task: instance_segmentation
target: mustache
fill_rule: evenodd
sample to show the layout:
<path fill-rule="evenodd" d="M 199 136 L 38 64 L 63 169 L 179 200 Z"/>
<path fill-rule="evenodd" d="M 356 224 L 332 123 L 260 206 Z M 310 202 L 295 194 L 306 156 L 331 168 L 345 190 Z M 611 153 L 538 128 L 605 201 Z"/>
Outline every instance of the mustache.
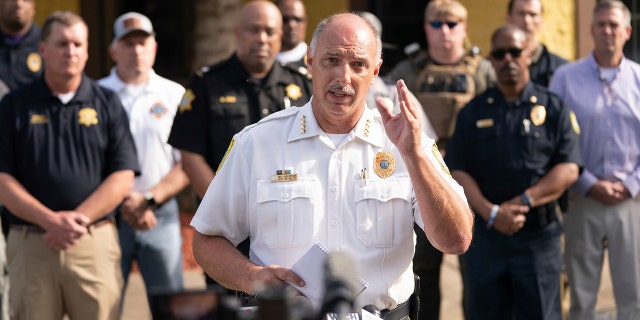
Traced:
<path fill-rule="evenodd" d="M 350 95 L 354 95 L 355 91 L 353 87 L 349 84 L 343 85 L 345 86 L 338 84 L 328 84 L 326 87 L 327 90 Z"/>

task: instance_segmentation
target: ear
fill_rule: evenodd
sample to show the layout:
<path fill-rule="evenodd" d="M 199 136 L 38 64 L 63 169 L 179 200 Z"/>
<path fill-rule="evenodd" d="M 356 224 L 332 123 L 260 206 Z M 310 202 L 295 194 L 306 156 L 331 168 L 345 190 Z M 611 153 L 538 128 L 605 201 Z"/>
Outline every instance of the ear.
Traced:
<path fill-rule="evenodd" d="M 532 64 L 532 60 L 534 52 L 535 51 L 528 46 L 527 46 L 523 53 L 525 60 L 527 66 L 530 66 Z"/>
<path fill-rule="evenodd" d="M 112 61 L 117 62 L 115 56 L 115 47 L 113 47 L 117 44 L 114 42 L 113 42 L 109 45 L 108 50 L 109 54 Z"/>
<path fill-rule="evenodd" d="M 45 50 L 44 49 L 44 42 L 40 41 L 38 43 L 38 51 L 41 57 L 44 57 L 44 54 L 43 54 Z"/>
<path fill-rule="evenodd" d="M 627 26 L 625 30 L 626 32 L 626 37 L 625 41 L 627 41 L 631 38 L 632 28 L 631 26 Z"/>
<path fill-rule="evenodd" d="M 380 69 L 383 61 L 381 58 L 375 67 L 373 72 L 373 76 L 371 82 L 372 85 L 375 81 L 376 77 L 380 76 L 379 75 Z"/>
<path fill-rule="evenodd" d="M 311 49 L 310 45 L 307 49 L 307 52 L 305 58 L 306 65 L 309 72 L 310 73 L 312 72 L 313 62 L 313 58 L 311 54 Z"/>

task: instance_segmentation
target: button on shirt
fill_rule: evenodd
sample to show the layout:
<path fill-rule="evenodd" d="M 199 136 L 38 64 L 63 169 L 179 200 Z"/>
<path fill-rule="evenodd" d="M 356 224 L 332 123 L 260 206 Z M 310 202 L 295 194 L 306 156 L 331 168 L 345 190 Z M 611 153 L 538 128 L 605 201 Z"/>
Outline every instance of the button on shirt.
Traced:
<path fill-rule="evenodd" d="M 525 87 L 519 100 L 512 102 L 507 102 L 495 86 L 475 98 L 461 110 L 457 120 L 455 132 L 448 146 L 445 159 L 450 170 L 461 170 L 472 176 L 485 197 L 493 203 L 501 203 L 521 194 L 529 187 L 537 182 L 554 166 L 560 163 L 569 162 L 583 166 L 578 143 L 578 134 L 572 125 L 570 111 L 557 96 L 549 92 L 546 88 L 529 82 Z M 535 119 L 534 108 L 545 113 L 542 123 Z"/>
<path fill-rule="evenodd" d="M 599 180 L 620 181 L 627 187 L 632 197 L 636 197 L 640 190 L 640 65 L 624 57 L 612 78 L 607 78 L 601 73 L 592 53 L 591 55 L 572 64 L 564 65 L 557 70 L 553 77 L 549 88 L 563 99 L 569 108 L 575 112 L 579 124 L 583 128 L 580 139 L 585 168 L 577 182 L 573 185 L 573 189 L 583 195 Z"/>
<path fill-rule="evenodd" d="M 236 245 L 249 236 L 251 240 L 250 260 L 263 265 L 274 264 L 290 268 L 315 242 L 320 242 L 331 251 L 342 250 L 355 260 L 360 276 L 371 285 L 357 297 L 356 307 L 375 303 L 380 309 L 391 308 L 408 299 L 414 288 L 412 261 L 415 246 L 414 221 L 423 228 L 423 224 L 408 171 L 397 149 L 387 137 L 379 113 L 367 108 L 354 129 L 336 146 L 327 134 L 318 127 L 309 101 L 303 108 L 291 108 L 274 114 L 237 134 L 229 153 L 208 190 L 191 223 L 199 233 L 223 236 Z M 380 178 L 373 169 L 378 152 L 391 152 L 396 163 L 395 171 L 386 179 Z M 432 149 L 434 141 L 423 135 L 423 145 L 430 160 L 437 169 L 442 167 Z M 296 181 L 272 182 L 280 169 L 297 175 Z M 442 175 L 464 200 L 464 190 L 449 176 L 441 170 Z M 368 175 L 365 185 L 361 178 L 361 172 L 366 167 Z"/>
<path fill-rule="evenodd" d="M 27 191 L 47 207 L 54 211 L 74 209 L 94 191 L 95 191 L 109 174 L 122 170 L 132 170 L 139 174 L 139 167 L 136 156 L 136 151 L 129 127 L 126 114 L 117 96 L 111 91 L 103 88 L 87 77 L 83 76 L 80 86 L 70 102 L 64 104 L 49 90 L 42 77 L 29 84 L 9 93 L 0 104 L 0 171 L 11 175 L 23 185 Z M 27 223 L 12 215 L 8 218 L 11 223 Z"/>
<path fill-rule="evenodd" d="M 134 190 L 141 192 L 147 191 L 159 183 L 180 160 L 180 152 L 170 146 L 167 142 L 177 108 L 186 89 L 179 84 L 159 76 L 153 70 L 149 70 L 149 80 L 136 92 L 131 92 L 126 83 L 122 82 L 113 68 L 109 76 L 100 80 L 98 84 L 116 92 L 121 100 L 129 118 L 130 128 L 136 145 L 140 167 L 144 169 L 141 174 L 135 181 Z"/>

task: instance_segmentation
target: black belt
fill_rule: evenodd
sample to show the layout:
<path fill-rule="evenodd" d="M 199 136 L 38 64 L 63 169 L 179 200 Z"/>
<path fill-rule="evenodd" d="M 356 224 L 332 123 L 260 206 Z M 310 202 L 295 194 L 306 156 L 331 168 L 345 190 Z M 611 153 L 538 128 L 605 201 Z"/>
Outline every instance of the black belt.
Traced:
<path fill-rule="evenodd" d="M 402 320 L 409 319 L 410 313 L 410 307 L 411 298 L 402 303 L 398 304 L 393 310 L 385 309 L 381 311 L 382 318 L 385 320 Z"/>

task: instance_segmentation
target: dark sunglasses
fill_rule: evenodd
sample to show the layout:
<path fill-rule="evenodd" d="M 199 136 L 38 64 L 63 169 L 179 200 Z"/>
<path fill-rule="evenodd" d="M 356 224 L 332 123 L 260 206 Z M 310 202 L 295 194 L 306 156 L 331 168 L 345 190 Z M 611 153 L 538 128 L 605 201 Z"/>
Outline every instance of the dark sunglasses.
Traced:
<path fill-rule="evenodd" d="M 508 49 L 496 49 L 490 52 L 490 54 L 493 59 L 500 60 L 504 59 L 507 53 L 513 58 L 518 58 L 522 55 L 523 49 L 519 48 L 510 48 Z"/>
<path fill-rule="evenodd" d="M 459 23 L 460 22 L 448 21 L 430 21 L 429 23 L 433 28 L 438 29 L 442 28 L 442 26 L 446 24 L 450 30 L 456 27 Z"/>
<path fill-rule="evenodd" d="M 301 23 L 305 21 L 306 21 L 306 19 L 302 17 L 292 16 L 283 16 L 283 23 L 287 24 L 288 23 L 292 21 L 294 21 L 297 23 Z"/>

